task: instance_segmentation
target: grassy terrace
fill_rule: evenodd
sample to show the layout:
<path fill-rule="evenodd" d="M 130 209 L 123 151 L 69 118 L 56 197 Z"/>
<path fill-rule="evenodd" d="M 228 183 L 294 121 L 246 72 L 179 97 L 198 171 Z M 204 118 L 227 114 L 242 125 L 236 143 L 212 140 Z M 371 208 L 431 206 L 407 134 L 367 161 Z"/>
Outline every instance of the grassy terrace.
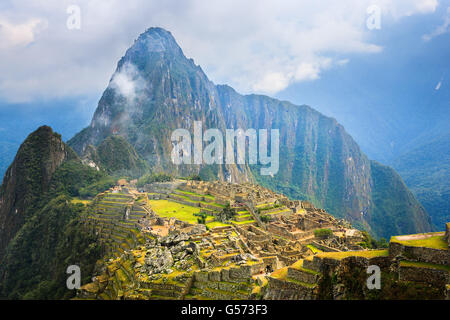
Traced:
<path fill-rule="evenodd" d="M 231 225 L 229 224 L 218 221 L 214 221 L 212 222 L 206 223 L 206 226 L 210 228 L 218 227 L 229 226 Z"/>
<path fill-rule="evenodd" d="M 194 204 L 201 203 L 206 205 L 210 205 L 218 208 L 219 209 L 223 208 L 226 206 L 216 203 L 212 202 L 200 201 L 193 200 L 191 199 L 187 196 L 180 195 L 176 194 L 171 194 L 177 197 L 179 197 L 185 200 L 186 201 L 190 202 Z"/>
<path fill-rule="evenodd" d="M 152 208 L 159 216 L 164 217 L 169 217 L 167 218 L 173 217 L 179 220 L 187 222 L 193 224 L 198 224 L 197 218 L 199 218 L 193 214 L 201 212 L 201 208 L 190 206 L 166 200 L 148 200 Z M 208 215 L 206 222 L 211 222 L 214 218 Z"/>
<path fill-rule="evenodd" d="M 287 277 L 285 280 L 296 284 L 301 286 L 306 287 L 313 289 L 316 285 L 317 284 L 312 284 L 303 282 L 292 278 Z"/>
<path fill-rule="evenodd" d="M 444 235 L 442 232 L 423 234 L 423 236 L 427 236 L 426 238 L 418 239 L 403 240 L 407 236 L 396 236 L 391 238 L 391 242 L 399 243 L 406 246 L 423 247 L 438 249 L 444 250 L 448 250 L 448 244 L 444 237 Z M 414 236 L 416 235 L 411 235 Z"/>
<path fill-rule="evenodd" d="M 73 198 L 71 201 L 72 204 L 78 204 L 80 203 L 86 206 L 90 204 L 91 202 L 92 204 L 92 200 L 84 200 L 76 198 Z"/>
<path fill-rule="evenodd" d="M 389 250 L 386 249 L 382 250 L 377 250 L 357 251 L 335 252 L 326 252 L 318 253 L 316 256 L 320 258 L 329 258 L 339 260 L 349 257 L 353 256 L 369 258 L 382 257 L 387 257 L 388 255 L 388 251 Z"/>
<path fill-rule="evenodd" d="M 290 266 L 291 268 L 305 272 L 311 274 L 316 275 L 321 274 L 318 272 L 313 270 L 307 269 L 303 267 L 303 259 L 296 262 Z"/>
<path fill-rule="evenodd" d="M 310 288 L 314 288 L 315 286 L 315 284 L 311 284 L 302 282 L 295 279 L 290 278 L 287 276 L 288 272 L 288 267 L 284 267 L 273 272 L 270 276 L 273 278 L 280 280 L 288 281 L 302 286 Z"/>
<path fill-rule="evenodd" d="M 265 203 L 258 205 L 255 206 L 255 208 L 263 210 L 267 208 L 267 209 L 271 209 L 274 204 L 274 202 L 269 202 L 271 203 Z"/>
<path fill-rule="evenodd" d="M 252 219 L 253 220 L 238 221 L 233 221 L 234 224 L 241 225 L 253 223 L 256 221 Z"/>
<path fill-rule="evenodd" d="M 289 210 L 291 209 L 285 208 L 277 211 L 266 213 L 269 215 L 279 214 L 279 213 L 291 211 Z"/>
<path fill-rule="evenodd" d="M 272 277 L 281 280 L 285 280 L 287 278 L 288 268 L 289 267 L 285 267 L 276 270 L 269 275 Z"/>
<path fill-rule="evenodd" d="M 445 265 L 441 265 L 429 263 L 421 262 L 405 261 L 401 261 L 400 264 L 400 266 L 407 267 L 426 268 L 431 269 L 436 269 L 445 271 L 450 272 L 450 266 Z"/>
<path fill-rule="evenodd" d="M 196 196 L 200 197 L 204 197 L 212 200 L 216 199 L 213 196 L 209 195 L 205 195 L 199 194 L 192 192 L 182 190 L 178 189 L 176 189 L 176 191 L 184 194 Z"/>
<path fill-rule="evenodd" d="M 309 244 L 308 246 L 307 244 L 307 248 L 311 250 L 313 254 L 319 253 L 323 252 L 323 251 L 317 248 L 313 245 Z"/>

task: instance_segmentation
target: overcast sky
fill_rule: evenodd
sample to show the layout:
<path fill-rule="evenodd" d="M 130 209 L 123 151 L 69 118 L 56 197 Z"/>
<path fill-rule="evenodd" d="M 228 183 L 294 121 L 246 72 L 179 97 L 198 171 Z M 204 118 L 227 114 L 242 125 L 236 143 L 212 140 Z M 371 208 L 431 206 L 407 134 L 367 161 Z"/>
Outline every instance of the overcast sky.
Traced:
<path fill-rule="evenodd" d="M 9 103 L 85 96 L 100 95 L 107 85 L 119 59 L 140 33 L 152 26 L 159 26 L 171 31 L 187 57 L 192 58 L 201 66 L 213 82 L 229 84 L 242 93 L 253 92 L 275 94 L 296 83 L 315 81 L 330 69 L 345 68 L 353 55 L 382 54 L 385 49 L 385 44 L 376 40 L 379 33 L 388 32 L 390 26 L 397 24 L 408 17 L 432 15 L 442 6 L 449 6 L 449 2 L 434 0 L 368 0 L 254 1 L 230 0 L 212 1 L 194 0 L 190 1 L 108 0 L 41 0 L 1 0 L 0 5 L 0 100 Z M 450 9 L 445 16 L 439 14 L 416 41 L 427 42 L 448 32 L 450 19 Z M 67 27 L 68 20 L 74 17 L 73 5 L 80 9 L 80 29 L 71 29 Z M 378 7 L 380 11 L 380 29 L 368 29 L 367 19 L 375 19 Z"/>

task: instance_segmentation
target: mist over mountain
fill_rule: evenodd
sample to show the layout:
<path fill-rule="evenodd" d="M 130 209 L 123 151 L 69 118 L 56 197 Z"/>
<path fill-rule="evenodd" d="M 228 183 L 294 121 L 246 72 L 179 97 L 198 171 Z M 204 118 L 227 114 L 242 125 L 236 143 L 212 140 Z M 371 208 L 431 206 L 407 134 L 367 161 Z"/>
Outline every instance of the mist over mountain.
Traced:
<path fill-rule="evenodd" d="M 365 227 L 378 236 L 387 236 L 399 233 L 425 232 L 431 229 L 430 219 L 425 211 L 393 170 L 369 160 L 340 124 L 305 105 L 300 106 L 261 95 L 241 95 L 227 85 L 216 85 L 210 81 L 199 66 L 185 56 L 170 33 L 160 28 L 150 28 L 139 37 L 118 63 L 117 68 L 101 98 L 90 125 L 75 136 L 67 143 L 82 156 L 90 145 L 98 146 L 105 139 L 114 135 L 123 136 L 155 171 L 161 170 L 184 176 L 198 172 L 203 178 L 229 180 L 236 182 L 254 180 L 294 198 L 308 199 L 338 217 L 345 217 L 357 225 Z M 258 166 L 248 165 L 189 165 L 175 166 L 171 161 L 172 144 L 170 140 L 171 132 L 179 127 L 192 131 L 194 121 L 202 121 L 204 128 L 217 128 L 223 132 L 227 129 L 280 129 L 280 170 L 274 177 L 260 176 Z"/>

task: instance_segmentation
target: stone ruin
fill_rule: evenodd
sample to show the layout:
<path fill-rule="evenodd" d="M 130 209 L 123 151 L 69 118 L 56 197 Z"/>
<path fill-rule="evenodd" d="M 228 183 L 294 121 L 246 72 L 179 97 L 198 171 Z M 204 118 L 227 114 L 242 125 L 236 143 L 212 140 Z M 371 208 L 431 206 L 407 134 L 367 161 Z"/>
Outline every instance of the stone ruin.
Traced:
<path fill-rule="evenodd" d="M 308 201 L 293 200 L 262 187 L 248 183 L 234 184 L 225 182 L 191 181 L 177 181 L 151 184 L 144 187 L 146 192 L 140 192 L 128 184 L 121 181 L 121 185 L 99 195 L 97 203 L 98 211 L 90 221 L 106 241 L 119 259 L 128 259 L 135 262 L 125 271 L 133 287 L 142 288 L 130 290 L 141 298 L 171 295 L 170 289 L 176 297 L 247 298 L 251 297 L 251 291 L 248 283 L 257 279 L 312 255 L 310 245 L 321 251 L 334 252 L 361 249 L 357 243 L 361 241 L 361 234 L 346 222 L 335 218 L 322 209 L 317 209 Z M 177 189 L 191 193 L 190 198 L 199 201 L 210 214 L 214 214 L 215 210 L 211 198 L 216 203 L 223 205 L 229 204 L 238 212 L 245 212 L 239 221 L 239 216 L 228 225 L 207 230 L 203 224 L 192 224 L 173 218 L 160 217 L 151 208 L 147 199 L 167 199 L 183 203 L 183 199 L 177 196 Z M 134 243 L 124 245 L 125 234 L 119 238 L 123 229 L 133 227 L 139 232 L 127 230 L 127 234 L 132 237 Z M 330 229 L 333 234 L 326 238 L 316 238 L 314 231 L 318 229 Z M 174 280 L 174 284 L 159 284 L 159 281 L 171 281 L 170 274 L 181 272 L 180 281 Z M 232 285 L 227 286 L 219 282 L 237 282 L 236 288 Z M 119 294 L 111 287 L 107 287 L 110 295 Z M 116 209 L 110 209 L 112 200 L 117 202 Z M 108 199 L 109 203 L 103 206 L 102 199 Z M 129 214 L 118 215 L 127 208 Z M 238 294 L 231 289 L 240 288 Z M 219 291 L 217 287 L 221 285 L 225 287 Z M 107 235 L 104 230 L 111 230 Z M 122 264 L 119 268 L 125 268 Z"/>

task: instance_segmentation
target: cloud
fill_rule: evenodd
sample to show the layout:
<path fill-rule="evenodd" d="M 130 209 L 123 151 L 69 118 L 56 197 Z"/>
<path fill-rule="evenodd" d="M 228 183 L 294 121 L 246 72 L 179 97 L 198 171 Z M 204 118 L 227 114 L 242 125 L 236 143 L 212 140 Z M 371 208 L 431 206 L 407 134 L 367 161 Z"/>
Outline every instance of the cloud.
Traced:
<path fill-rule="evenodd" d="M 425 41 L 429 41 L 437 36 L 444 34 L 450 31 L 450 27 L 449 29 L 450 23 L 450 7 L 447 7 L 447 9 L 446 14 L 444 18 L 444 22 L 433 30 L 431 33 L 423 35 L 422 38 Z"/>
<path fill-rule="evenodd" d="M 0 42 L 3 46 L 0 55 L 0 98 L 12 101 L 31 101 L 35 99 L 100 94 L 108 84 L 117 62 L 141 32 L 151 26 L 161 26 L 171 31 L 188 57 L 192 57 L 215 83 L 227 83 L 241 92 L 275 93 L 298 81 L 315 81 L 328 69 L 343 67 L 352 54 L 376 54 L 384 49 L 370 40 L 371 31 L 366 28 L 367 6 L 378 5 L 382 13 L 382 29 L 384 21 L 400 19 L 405 16 L 434 12 L 438 4 L 436 0 L 353 0 L 337 1 L 287 0 L 283 1 L 263 0 L 237 1 L 169 0 L 165 1 L 133 0 L 81 0 L 73 1 L 65 0 L 29 1 L 9 0 L 0 17 Z M 74 3 L 80 7 L 81 28 L 72 30 L 67 29 L 67 8 Z M 128 86 L 127 77 L 115 79 L 116 84 L 120 90 L 133 90 Z"/>
<path fill-rule="evenodd" d="M 116 90 L 117 93 L 121 95 L 126 99 L 128 103 L 132 103 L 137 97 L 139 92 L 144 88 L 145 82 L 143 78 L 140 75 L 136 67 L 132 63 L 126 62 L 121 68 L 118 72 L 116 72 L 111 80 L 110 87 Z"/>
<path fill-rule="evenodd" d="M 435 88 L 435 90 L 439 90 L 441 86 L 441 81 L 439 81 Z"/>
<path fill-rule="evenodd" d="M 35 40 L 36 35 L 47 27 L 47 22 L 44 20 L 33 18 L 23 23 L 14 24 L 3 18 L 0 18 L 0 49 L 6 49 L 15 47 L 20 46 L 25 46 L 31 43 Z"/>

